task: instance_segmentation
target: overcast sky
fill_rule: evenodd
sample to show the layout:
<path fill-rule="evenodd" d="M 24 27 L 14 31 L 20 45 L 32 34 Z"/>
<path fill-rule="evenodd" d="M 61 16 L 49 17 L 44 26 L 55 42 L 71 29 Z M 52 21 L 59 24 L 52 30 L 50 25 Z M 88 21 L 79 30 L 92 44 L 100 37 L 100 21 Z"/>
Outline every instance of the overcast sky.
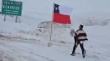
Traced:
<path fill-rule="evenodd" d="M 73 14 L 72 12 L 73 18 L 79 17 L 77 16 L 85 18 L 91 17 L 95 17 L 101 19 L 105 18 L 103 19 L 110 18 L 110 0 L 53 0 L 56 2 L 60 4 L 68 5 L 68 6 L 73 8 Z"/>
<path fill-rule="evenodd" d="M 44 10 L 48 10 L 49 11 L 50 10 L 49 7 L 53 7 L 52 4 L 53 3 L 55 3 L 53 2 L 57 3 L 61 5 L 65 5 L 69 7 L 73 8 L 73 15 L 76 16 L 97 16 L 102 15 L 110 17 L 110 0 L 29 0 L 34 2 L 31 3 L 26 1 L 30 1 L 28 0 L 20 0 L 23 1 L 24 5 L 33 5 L 33 10 L 36 9 L 37 9 L 37 12 L 44 12 L 42 11 L 43 9 L 45 13 L 46 11 Z M 28 10 L 29 7 L 25 6 L 27 7 L 24 6 L 23 8 L 26 10 L 24 11 Z M 1 1 L 3 0 L 0 0 L 0 5 L 1 3 Z M 27 9 L 24 8 L 28 7 L 27 8 Z"/>

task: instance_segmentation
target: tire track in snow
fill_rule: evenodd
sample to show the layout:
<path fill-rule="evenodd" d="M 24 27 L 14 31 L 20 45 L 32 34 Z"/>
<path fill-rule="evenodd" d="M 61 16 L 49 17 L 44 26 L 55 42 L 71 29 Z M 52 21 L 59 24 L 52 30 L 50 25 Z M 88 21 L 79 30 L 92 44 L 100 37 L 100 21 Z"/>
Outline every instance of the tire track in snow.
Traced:
<path fill-rule="evenodd" d="M 2 37 L 1 39 L 0 37 L 1 42 L 0 40 L 0 46 L 1 46 L 8 49 L 7 51 L 8 53 L 8 50 L 12 52 L 17 52 L 16 49 L 20 49 L 18 50 L 24 52 L 22 48 L 17 48 L 16 46 L 12 45 L 12 46 L 8 44 L 7 43 L 11 41 L 12 40 L 13 40 L 13 38 L 6 37 Z M 28 55 L 29 54 L 32 54 L 39 57 L 39 58 L 44 59 L 47 61 L 56 61 L 52 59 L 51 59 L 48 57 L 38 54 L 35 53 L 31 51 L 28 52 L 27 50 Z M 26 48 L 24 49 L 30 50 L 33 48 Z M 18 43 L 16 41 L 14 41 L 14 42 Z M 22 57 L 24 57 L 23 55 Z M 14 39 L 14 40 L 15 40 L 16 39 Z M 8 40 L 8 41 L 7 42 L 7 40 Z M 3 42 L 2 43 L 2 41 L 3 41 Z M 20 42 L 19 41 L 19 43 L 20 43 Z M 18 56 L 19 56 L 19 55 L 18 54 Z M 26 57 L 25 56 L 25 58 L 26 58 Z M 28 58 L 28 57 L 27 56 L 27 58 Z M 12 41 L 12 42 L 13 42 L 13 41 Z"/>

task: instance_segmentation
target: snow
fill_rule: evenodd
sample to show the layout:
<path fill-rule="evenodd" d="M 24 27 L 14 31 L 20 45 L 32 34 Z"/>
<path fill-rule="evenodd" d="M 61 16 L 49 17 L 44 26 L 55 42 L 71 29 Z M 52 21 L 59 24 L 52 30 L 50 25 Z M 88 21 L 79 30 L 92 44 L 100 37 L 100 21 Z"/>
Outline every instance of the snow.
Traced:
<path fill-rule="evenodd" d="M 89 41 L 87 41 L 85 45 L 87 50 L 87 55 L 85 59 L 82 58 L 80 49 L 78 47 L 77 52 L 78 54 L 75 56 L 74 57 L 70 55 L 72 48 L 72 44 L 74 43 L 70 43 L 70 44 L 66 46 L 67 45 L 54 45 L 51 47 L 46 46 L 48 45 L 42 45 L 38 43 L 40 42 L 36 40 L 34 41 L 28 40 L 30 41 L 32 42 L 24 41 L 26 42 L 20 41 L 24 39 L 21 39 L 17 40 L 16 38 L 8 37 L 8 38 L 4 36 L 1 36 L 0 39 L 0 49 L 2 57 L 1 59 L 4 61 L 20 61 L 18 60 L 23 61 L 67 61 L 67 60 L 71 61 L 75 60 L 80 61 L 99 61 L 97 60 L 104 61 L 102 60 L 108 61 L 110 60 L 109 49 L 110 49 L 109 45 L 110 47 L 109 37 L 105 37 L 103 36 L 107 34 L 107 32 L 99 33 L 102 32 L 102 29 L 107 29 L 108 31 L 108 26 L 107 28 L 105 27 L 95 26 L 93 27 L 87 27 Z M 92 29 L 96 27 L 97 27 L 99 28 L 97 29 Z M 93 33 L 94 30 L 94 35 Z M 100 38 L 103 37 L 105 38 Z M 30 43 L 33 42 L 35 43 Z M 41 41 L 40 43 L 42 43 Z M 106 40 L 103 40 L 104 39 Z"/>
<path fill-rule="evenodd" d="M 15 21 L 15 17 L 13 16 L 7 16 L 7 19 L 4 23 L 4 16 L 0 14 L 0 61 L 110 61 L 110 38 L 110 28 L 109 1 L 107 0 L 107 2 L 105 1 L 93 0 L 89 1 L 85 0 L 84 1 L 74 0 L 70 0 L 66 1 L 62 0 L 20 0 L 18 1 L 23 1 L 23 13 L 22 17 L 19 17 L 17 24 Z M 50 28 L 51 23 L 53 6 L 53 2 L 59 3 L 60 4 L 69 6 L 73 8 L 74 8 L 72 15 L 72 20 L 73 23 L 70 28 L 68 25 L 67 27 L 62 25 L 54 24 L 52 30 L 52 40 L 50 41 L 50 34 L 51 26 Z M 85 59 L 83 57 L 82 59 L 81 50 L 78 45 L 78 47 L 76 51 L 76 56 L 72 56 L 69 54 L 71 54 L 74 42 L 73 38 L 70 34 L 70 30 L 73 28 L 76 30 L 81 23 L 85 24 L 84 30 L 87 32 L 88 38 L 89 40 L 85 42 L 85 46 L 87 53 Z M 95 15 L 95 20 L 91 19 L 88 19 L 88 17 L 94 17 Z M 49 48 L 48 46 L 49 42 L 51 45 Z M 92 13 L 95 12 L 95 14 Z M 96 4 L 91 4 L 94 3 Z M 1 5 L 1 1 L 0 3 Z M 42 2 L 42 6 L 41 4 Z"/>

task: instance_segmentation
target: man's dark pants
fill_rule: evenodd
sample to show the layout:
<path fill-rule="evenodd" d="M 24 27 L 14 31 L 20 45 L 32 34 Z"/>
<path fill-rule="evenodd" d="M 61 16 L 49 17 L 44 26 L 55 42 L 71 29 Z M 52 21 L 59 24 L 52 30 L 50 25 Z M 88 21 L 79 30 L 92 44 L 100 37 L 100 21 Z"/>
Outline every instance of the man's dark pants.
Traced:
<path fill-rule="evenodd" d="M 80 43 L 80 41 L 77 41 L 75 38 L 75 42 L 72 53 L 71 55 L 75 55 L 75 51 L 78 45 L 80 45 L 80 49 L 81 47 L 83 57 L 85 57 L 85 55 L 86 51 L 85 51 L 83 43 Z"/>

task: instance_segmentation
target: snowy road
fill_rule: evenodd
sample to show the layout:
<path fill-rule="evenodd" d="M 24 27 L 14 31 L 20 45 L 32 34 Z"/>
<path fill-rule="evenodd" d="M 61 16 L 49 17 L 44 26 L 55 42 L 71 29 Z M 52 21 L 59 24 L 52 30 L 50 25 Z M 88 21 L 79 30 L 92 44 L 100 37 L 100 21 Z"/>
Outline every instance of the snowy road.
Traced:
<path fill-rule="evenodd" d="M 11 37 L 10 40 L 8 37 L 8 39 L 4 37 L 1 37 L 0 42 L 0 51 L 1 55 L 0 56 L 3 58 L 0 58 L 4 61 L 8 61 L 6 60 L 11 61 L 55 61 L 51 59 L 50 59 L 47 57 L 41 55 L 37 53 L 36 53 L 38 48 L 37 47 L 39 46 L 26 43 L 20 42 L 19 42 L 15 40 L 16 41 L 12 41 Z"/>
<path fill-rule="evenodd" d="M 88 46 L 86 46 L 87 50 L 87 55 L 85 59 L 84 60 L 81 56 L 81 55 L 80 51 L 81 52 L 79 49 L 77 53 L 79 53 L 74 57 L 69 55 L 71 51 L 71 48 L 70 47 L 56 46 L 49 47 L 40 45 L 37 43 L 29 43 L 18 41 L 19 40 L 18 39 L 14 38 L 7 37 L 1 36 L 0 39 L 0 60 L 3 61 L 71 61 L 75 60 L 80 61 L 99 61 L 99 60 L 101 61 L 106 60 L 104 61 L 109 61 L 110 57 L 109 52 L 108 50 L 110 50 L 106 48 L 109 48 L 105 46 L 109 45 L 110 47 L 109 43 L 107 44 L 102 44 L 105 45 L 104 49 L 101 45 L 102 48 L 101 48 L 97 45 L 93 46 L 93 44 L 89 42 Z M 20 40 L 24 40 L 23 39 L 19 39 Z M 96 47 L 98 48 L 95 48 Z"/>

